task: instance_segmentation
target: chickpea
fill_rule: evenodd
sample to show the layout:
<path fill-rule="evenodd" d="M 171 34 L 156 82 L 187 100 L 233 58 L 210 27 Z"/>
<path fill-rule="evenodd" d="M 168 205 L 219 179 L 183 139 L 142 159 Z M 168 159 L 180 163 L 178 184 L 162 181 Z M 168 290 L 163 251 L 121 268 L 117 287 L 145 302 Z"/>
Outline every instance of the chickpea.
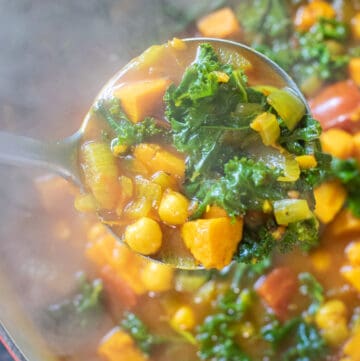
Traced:
<path fill-rule="evenodd" d="M 193 309 L 191 307 L 184 305 L 177 309 L 177 310 L 171 319 L 171 323 L 172 327 L 178 330 L 191 330 L 195 325 L 195 317 Z"/>
<path fill-rule="evenodd" d="M 158 223 L 154 220 L 150 218 L 146 217 L 142 217 L 132 224 L 128 226 L 125 231 L 125 241 L 134 251 L 144 255 L 150 255 L 156 253 L 160 248 L 162 244 L 162 232 L 160 227 Z"/>
<path fill-rule="evenodd" d="M 324 338 L 330 345 L 335 346 L 339 345 L 346 340 L 349 335 L 349 331 L 347 325 L 347 309 L 345 305 L 342 301 L 334 299 L 326 302 L 320 308 L 317 313 L 315 317 L 315 321 L 317 325 L 321 330 L 322 334 Z"/>
<path fill-rule="evenodd" d="M 143 283 L 147 290 L 156 292 L 160 292 L 165 291 L 171 289 L 173 280 L 174 270 L 173 268 L 167 265 L 149 261 L 146 265 L 141 274 L 141 278 Z"/>
<path fill-rule="evenodd" d="M 169 224 L 176 225 L 180 225 L 186 222 L 188 215 L 189 201 L 183 195 L 179 193 L 174 191 L 168 190 L 163 195 L 158 210 L 161 220 Z"/>

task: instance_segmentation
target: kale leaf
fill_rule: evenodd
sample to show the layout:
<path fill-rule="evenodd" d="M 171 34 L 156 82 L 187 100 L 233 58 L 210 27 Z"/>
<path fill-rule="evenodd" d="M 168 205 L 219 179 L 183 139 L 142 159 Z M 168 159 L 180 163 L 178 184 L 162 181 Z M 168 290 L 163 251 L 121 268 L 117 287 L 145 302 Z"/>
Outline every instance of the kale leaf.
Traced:
<path fill-rule="evenodd" d="M 217 54 L 210 44 L 204 43 L 199 46 L 195 61 L 187 68 L 179 86 L 172 85 L 168 88 L 164 98 L 166 105 L 166 115 L 172 126 L 174 145 L 178 150 L 187 154 L 187 174 L 190 179 L 195 179 L 202 173 L 207 173 L 213 171 L 213 159 L 223 159 L 227 161 L 230 156 L 227 151 L 230 147 L 223 147 L 223 137 L 225 127 L 235 132 L 236 128 L 230 118 L 230 114 L 235 111 L 238 104 L 247 101 L 247 93 L 245 87 L 245 77 L 240 70 L 233 70 L 230 65 L 220 63 Z M 219 82 L 217 72 L 225 73 L 229 78 L 229 82 Z"/>
<path fill-rule="evenodd" d="M 296 361 L 300 360 L 313 361 L 318 361 L 325 360 L 328 353 L 328 350 L 325 342 L 320 333 L 315 326 L 307 322 L 301 317 L 297 317 L 284 322 L 286 323 L 281 323 L 276 319 L 263 327 L 261 333 L 264 340 L 270 343 L 275 352 L 281 345 L 286 344 L 290 345 L 286 350 L 282 352 L 282 356 L 280 360 L 285 361 Z M 279 359 L 276 355 L 272 360 L 279 360 Z"/>
<path fill-rule="evenodd" d="M 298 276 L 300 283 L 300 291 L 302 295 L 308 296 L 311 302 L 308 308 L 307 312 L 309 315 L 313 315 L 316 313 L 320 306 L 324 301 L 324 290 L 322 286 L 312 274 L 307 272 L 303 272 Z"/>
<path fill-rule="evenodd" d="M 103 285 L 101 279 L 95 279 L 91 281 L 88 281 L 84 273 L 79 273 L 77 276 L 78 290 L 68 298 L 58 303 L 50 305 L 48 308 L 48 314 L 51 320 L 56 323 L 56 327 L 67 327 L 67 325 L 75 325 L 80 328 L 88 327 L 89 325 L 98 320 L 98 316 L 102 315 L 103 307 L 102 299 Z M 70 330 L 73 327 L 69 326 Z"/>
<path fill-rule="evenodd" d="M 218 300 L 217 307 L 217 312 L 206 317 L 203 323 L 198 327 L 196 336 L 199 346 L 199 350 L 198 354 L 201 360 L 228 361 L 249 361 L 251 360 L 241 348 L 236 341 L 236 333 L 232 327 L 235 322 L 239 322 L 244 316 L 251 305 L 251 295 L 247 289 L 238 294 L 230 289 Z"/>
<path fill-rule="evenodd" d="M 271 345 L 274 356 L 272 359 L 277 360 L 276 353 L 284 344 L 288 346 L 282 353 L 281 361 L 296 361 L 301 360 L 312 361 L 325 360 L 329 350 L 328 349 L 325 341 L 316 327 L 305 318 L 309 315 L 313 316 L 319 308 L 324 300 L 324 291 L 321 285 L 311 273 L 299 273 L 300 289 L 301 294 L 308 297 L 310 302 L 308 309 L 302 316 L 297 316 L 283 323 L 273 317 L 272 321 L 261 328 L 261 337 Z"/>
<path fill-rule="evenodd" d="M 139 348 L 146 354 L 149 355 L 153 346 L 162 342 L 164 342 L 162 338 L 158 336 L 152 335 L 145 324 L 135 314 L 130 312 L 126 312 L 123 319 L 120 323 L 121 328 L 128 332 L 134 340 Z"/>
<path fill-rule="evenodd" d="M 129 146 L 138 144 L 149 138 L 159 134 L 164 134 L 167 132 L 162 128 L 157 125 L 155 119 L 147 116 L 143 121 L 134 124 L 127 116 L 122 109 L 120 100 L 114 97 L 107 99 L 101 99 L 94 105 L 93 112 L 99 115 L 104 119 L 105 119 L 116 135 L 112 142 L 112 145 L 120 145 Z"/>
<path fill-rule="evenodd" d="M 343 185 L 346 189 L 348 194 L 347 201 L 349 208 L 356 217 L 360 217 L 360 172 L 359 165 L 356 159 L 352 158 L 344 160 L 339 159 L 334 157 L 331 163 L 331 168 L 328 177 L 338 179 Z"/>
<path fill-rule="evenodd" d="M 216 180 L 205 180 L 197 184 L 198 188 L 194 190 L 193 184 L 186 188 L 189 194 L 199 200 L 199 205 L 194 216 L 201 215 L 208 205 L 216 204 L 224 209 L 230 216 L 234 216 L 244 214 L 247 209 L 260 210 L 265 200 L 274 200 L 286 198 L 287 186 L 285 183 L 283 188 L 279 187 L 279 183 L 277 179 L 281 174 L 281 170 L 269 168 L 265 163 L 245 158 L 240 159 L 235 157 L 226 163 L 224 169 L 224 176 Z"/>

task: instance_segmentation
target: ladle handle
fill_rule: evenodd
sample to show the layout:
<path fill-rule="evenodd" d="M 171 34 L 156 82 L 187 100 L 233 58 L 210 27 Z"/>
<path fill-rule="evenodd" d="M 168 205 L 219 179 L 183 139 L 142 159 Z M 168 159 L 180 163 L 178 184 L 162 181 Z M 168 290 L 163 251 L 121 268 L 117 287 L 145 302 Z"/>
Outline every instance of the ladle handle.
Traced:
<path fill-rule="evenodd" d="M 49 142 L 44 142 L 31 138 L 0 131 L 0 164 L 23 166 L 34 166 L 43 168 L 54 172 L 79 185 L 80 181 L 79 172 L 77 162 L 77 146 L 80 135 L 78 132 L 69 137 L 59 141 Z"/>

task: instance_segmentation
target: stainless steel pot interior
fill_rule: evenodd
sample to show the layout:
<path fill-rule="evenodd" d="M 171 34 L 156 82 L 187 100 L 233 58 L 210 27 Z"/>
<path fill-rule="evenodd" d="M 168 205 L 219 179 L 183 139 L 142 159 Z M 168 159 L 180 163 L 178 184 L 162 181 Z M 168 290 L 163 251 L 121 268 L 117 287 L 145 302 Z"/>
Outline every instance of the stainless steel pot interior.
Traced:
<path fill-rule="evenodd" d="M 0 128 L 6 131 L 46 139 L 59 139 L 72 133 L 78 128 L 94 97 L 106 81 L 131 58 L 153 43 L 161 43 L 182 31 L 188 21 L 222 4 L 223 0 L 204 0 L 189 8 L 190 1 L 160 0 L 66 0 L 62 1 L 22 0 L 12 1 L 0 0 L 0 42 L 2 46 L 0 58 Z M 0 308 L 1 332 L 10 336 L 25 358 L 31 361 L 53 360 L 57 359 L 39 334 L 39 329 L 44 326 L 35 306 L 41 301 L 49 300 L 73 287 L 73 274 L 84 266 L 84 261 L 75 254 L 70 263 L 56 243 L 47 223 L 47 215 L 41 209 L 37 194 L 34 190 L 34 178 L 40 175 L 39 171 L 0 166 Z"/>

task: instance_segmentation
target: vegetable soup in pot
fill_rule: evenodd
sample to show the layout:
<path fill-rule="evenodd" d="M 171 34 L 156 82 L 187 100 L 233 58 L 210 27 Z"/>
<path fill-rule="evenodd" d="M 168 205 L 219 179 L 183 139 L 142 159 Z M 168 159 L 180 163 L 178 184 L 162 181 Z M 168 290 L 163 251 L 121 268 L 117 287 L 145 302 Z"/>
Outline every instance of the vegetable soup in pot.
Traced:
<path fill-rule="evenodd" d="M 194 21 L 182 36 L 204 36 L 241 41 L 270 57 L 292 76 L 309 102 L 313 116 L 308 115 L 300 99 L 275 79 L 264 81 L 262 74 L 254 70 L 254 60 L 243 56 L 228 59 L 226 50 L 210 46 L 206 40 L 190 43 L 175 39 L 162 46 L 154 46 L 133 61 L 111 80 L 99 95 L 90 111 L 79 160 L 87 190 L 76 196 L 75 207 L 82 211 L 99 212 L 105 224 L 110 224 L 130 247 L 117 241 L 101 223 L 67 210 L 73 206 L 73 187 L 55 177 L 37 179 L 36 183 L 46 213 L 49 199 L 55 195 L 59 213 L 48 216 L 59 238 L 72 244 L 72 238 L 63 236 L 71 226 L 76 228 L 76 234 L 86 234 L 86 240 L 75 244 L 86 260 L 85 272 L 77 274 L 78 288 L 41 305 L 44 338 L 63 360 L 144 361 L 296 361 L 360 361 L 360 1 L 260 1 L 236 0 Z M 226 150 L 212 153 L 208 163 L 205 153 L 191 153 L 193 124 L 187 129 L 178 120 L 182 102 L 191 102 L 203 84 L 194 83 L 191 74 L 206 67 L 200 60 L 208 57 L 212 62 L 211 77 L 225 95 L 221 104 L 203 103 L 219 114 L 231 101 L 226 84 L 235 84 L 250 101 L 235 99 L 236 105 L 222 117 L 223 125 L 208 122 L 204 137 L 195 138 L 204 151 L 208 150 L 205 140 L 211 138 L 213 146 L 219 131 Z M 136 253 L 151 254 L 166 246 L 166 240 L 177 244 L 179 254 L 193 257 L 206 268 L 198 270 L 182 270 L 144 258 Z M 236 181 L 244 185 L 259 181 L 266 172 L 266 190 L 283 176 L 281 192 L 255 194 L 251 200 L 216 196 Z M 193 245 L 177 242 L 190 234 L 210 234 L 204 223 L 218 228 L 213 232 L 214 259 L 204 258 Z M 223 132 L 230 112 L 233 120 L 237 113 L 248 115 L 246 124 L 236 124 L 245 137 Z M 276 104 L 278 94 L 290 101 L 291 115 L 289 119 Z M 216 259 L 225 240 L 234 246 L 232 252 L 226 247 L 222 259 Z M 146 244 L 138 243 L 138 236 L 142 231 L 153 241 Z M 115 202 L 102 188 L 104 184 L 118 195 Z M 268 165 L 273 161 L 273 176 L 258 164 Z M 137 107 L 138 97 L 144 97 L 147 107 Z M 195 120 L 200 111 L 196 108 L 186 121 Z M 288 204 L 296 204 L 296 211 L 288 213 Z M 281 220 L 289 214 L 295 214 L 293 219 Z M 155 62 L 161 52 L 163 63 Z M 170 129 L 175 129 L 175 136 L 169 137 Z M 203 223 L 200 228 L 192 225 L 199 221 Z M 63 336 L 54 340 L 53 333 Z M 294 121 L 293 113 L 301 114 Z"/>

